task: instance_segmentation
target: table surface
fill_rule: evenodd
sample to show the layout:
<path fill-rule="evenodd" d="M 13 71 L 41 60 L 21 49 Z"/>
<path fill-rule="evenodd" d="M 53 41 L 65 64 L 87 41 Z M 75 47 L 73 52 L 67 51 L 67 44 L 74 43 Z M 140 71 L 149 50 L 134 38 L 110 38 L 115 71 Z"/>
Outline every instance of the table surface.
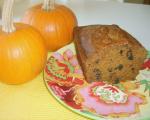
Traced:
<path fill-rule="evenodd" d="M 51 95 L 48 91 L 43 81 L 42 73 L 30 82 L 20 85 L 7 85 L 0 82 L 0 120 L 61 120 L 59 119 L 66 120 L 87 120 L 87 119 L 67 109 L 57 102 Z M 70 0 L 64 3 L 73 10 L 77 17 L 79 25 L 98 24 L 117 24 L 124 29 L 130 33 L 140 41 L 146 48 L 150 50 L 150 6 L 146 5 L 138 4 L 120 3 L 114 2 L 102 2 L 98 0 Z M 18 21 L 20 17 L 16 17 L 15 20 Z M 17 13 L 21 15 L 23 14 Z"/>

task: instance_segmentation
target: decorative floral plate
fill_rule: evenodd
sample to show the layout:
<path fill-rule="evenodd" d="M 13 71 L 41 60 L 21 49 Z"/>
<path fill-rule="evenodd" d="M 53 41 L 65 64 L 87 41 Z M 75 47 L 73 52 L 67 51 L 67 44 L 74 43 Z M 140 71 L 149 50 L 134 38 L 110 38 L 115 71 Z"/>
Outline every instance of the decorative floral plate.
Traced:
<path fill-rule="evenodd" d="M 111 85 L 104 82 L 96 82 L 89 84 L 85 81 L 83 74 L 77 60 L 76 55 L 74 44 L 73 43 L 63 48 L 62 48 L 56 52 L 50 54 L 48 59 L 47 64 L 44 70 L 44 80 L 48 89 L 53 96 L 61 103 L 67 108 L 79 114 L 92 119 L 101 120 L 107 120 L 105 119 L 114 120 L 126 120 L 124 119 L 133 120 L 150 120 L 150 52 L 148 52 L 148 56 L 140 71 L 136 78 L 136 80 L 132 81 L 122 82 L 118 84 Z"/>

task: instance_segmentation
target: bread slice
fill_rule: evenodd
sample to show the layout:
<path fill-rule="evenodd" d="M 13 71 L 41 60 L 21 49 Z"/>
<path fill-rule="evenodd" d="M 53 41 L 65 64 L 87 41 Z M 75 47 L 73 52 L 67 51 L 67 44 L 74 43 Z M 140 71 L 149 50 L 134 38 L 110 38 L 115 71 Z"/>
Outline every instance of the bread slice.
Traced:
<path fill-rule="evenodd" d="M 76 27 L 74 30 L 74 41 L 76 46 L 78 58 L 84 74 L 86 78 L 87 82 L 92 83 L 90 82 L 99 81 L 106 81 L 110 83 L 119 83 L 120 81 L 133 80 L 134 80 L 142 64 L 146 58 L 147 52 L 145 48 L 133 37 L 128 33 L 116 25 L 90 25 L 88 26 Z"/>

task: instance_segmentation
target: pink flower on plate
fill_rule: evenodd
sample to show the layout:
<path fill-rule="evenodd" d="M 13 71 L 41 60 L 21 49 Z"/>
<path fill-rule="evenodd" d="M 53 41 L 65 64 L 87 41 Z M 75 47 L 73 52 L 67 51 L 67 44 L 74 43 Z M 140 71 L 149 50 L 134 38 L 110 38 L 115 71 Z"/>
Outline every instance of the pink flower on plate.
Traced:
<path fill-rule="evenodd" d="M 46 75 L 46 79 L 54 82 L 62 86 L 64 85 L 67 86 L 73 86 L 79 84 L 77 85 L 82 85 L 84 82 L 84 77 L 80 67 L 77 60 L 76 55 L 74 55 L 72 51 L 69 49 L 67 50 L 62 54 L 61 54 L 57 52 L 53 53 L 50 57 L 47 63 L 45 70 Z"/>
<path fill-rule="evenodd" d="M 57 52 L 53 53 L 53 56 L 60 62 L 66 63 L 66 62 L 70 63 L 71 66 L 74 67 L 74 73 L 81 74 L 83 74 L 78 62 L 76 55 L 74 55 L 72 51 L 69 49 L 67 50 L 62 54 L 61 54 Z"/>
<path fill-rule="evenodd" d="M 124 96 L 126 96 L 126 93 L 120 92 L 120 96 L 120 97 L 122 96 L 121 100 L 120 98 L 112 98 L 117 96 L 113 95 L 108 96 L 110 95 L 108 94 L 110 93 L 106 94 L 103 93 L 102 92 L 107 92 L 107 91 L 101 88 L 95 92 L 100 92 L 101 92 L 101 93 L 94 94 L 96 93 L 92 93 L 90 92 L 94 92 L 90 90 L 94 88 L 101 86 L 100 85 L 104 87 L 105 86 L 109 86 L 108 84 L 106 85 L 102 85 L 101 82 L 95 82 L 97 83 L 93 83 L 83 88 L 81 88 L 79 92 L 84 100 L 83 99 L 82 105 L 84 110 L 84 108 L 87 109 L 87 107 L 89 111 L 95 111 L 96 114 L 104 116 L 115 116 L 117 117 L 121 115 L 125 116 L 129 116 L 129 115 L 138 113 L 140 111 L 139 109 L 139 105 L 147 103 L 146 102 L 145 96 L 141 95 L 137 93 L 128 93 L 128 97 L 123 97 Z M 121 91 L 115 87 L 111 85 L 111 87 L 115 88 L 117 91 Z M 110 92 L 111 95 L 113 93 L 111 92 Z M 107 96 L 102 96 L 102 95 L 106 95 Z M 119 95 L 119 94 L 115 94 L 118 95 Z M 124 99 L 126 100 L 123 100 Z"/>

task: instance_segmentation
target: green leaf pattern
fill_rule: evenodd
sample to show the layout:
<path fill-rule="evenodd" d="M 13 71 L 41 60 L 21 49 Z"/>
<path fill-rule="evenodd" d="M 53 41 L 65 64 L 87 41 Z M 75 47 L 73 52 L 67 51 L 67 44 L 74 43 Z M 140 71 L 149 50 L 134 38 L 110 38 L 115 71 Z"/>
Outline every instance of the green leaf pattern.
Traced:
<path fill-rule="evenodd" d="M 138 84 L 143 85 L 144 85 L 145 89 L 144 87 L 144 92 L 148 92 L 150 97 L 150 70 L 148 69 L 144 69 L 146 70 L 141 70 L 139 74 L 136 78 Z"/>

